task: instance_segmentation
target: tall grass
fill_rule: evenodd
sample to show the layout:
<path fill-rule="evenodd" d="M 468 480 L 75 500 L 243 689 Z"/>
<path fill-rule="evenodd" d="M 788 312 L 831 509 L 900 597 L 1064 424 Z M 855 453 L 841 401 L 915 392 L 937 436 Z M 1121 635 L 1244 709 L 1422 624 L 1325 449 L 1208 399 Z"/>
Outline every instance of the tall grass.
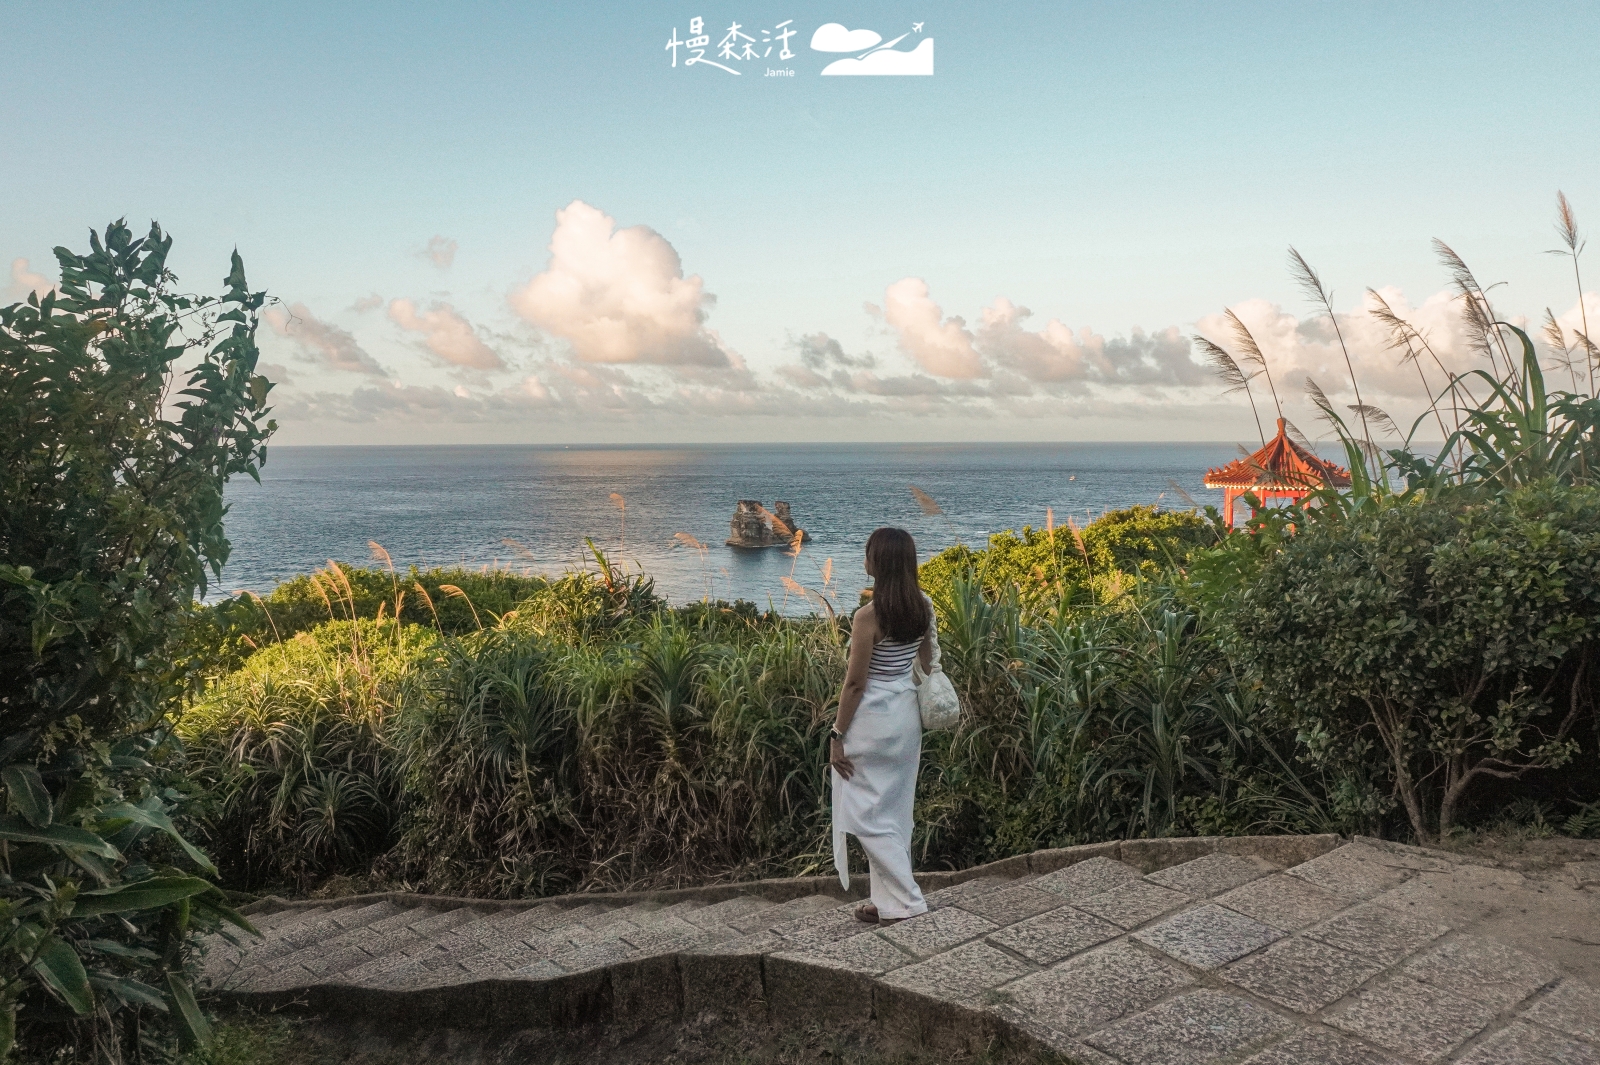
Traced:
<path fill-rule="evenodd" d="M 368 619 L 349 620 L 351 605 L 388 570 L 323 572 L 320 581 L 350 588 L 346 603 L 329 594 L 322 624 L 264 644 L 198 700 L 180 725 L 194 770 L 214 796 L 208 829 L 232 877 L 243 886 L 305 888 L 334 873 L 370 876 L 438 891 L 518 896 L 819 871 L 829 863 L 825 738 L 843 675 L 849 632 L 847 616 L 782 617 L 747 605 L 707 602 L 669 609 L 639 580 L 606 568 L 541 581 L 515 605 L 457 615 L 458 629 L 394 620 L 395 577 Z M 960 729 L 926 736 L 914 847 L 924 867 L 960 866 L 1042 846 L 1122 836 L 1305 826 L 1314 820 L 1268 808 L 1284 758 L 1267 759 L 1260 721 L 1243 730 L 1226 721 L 1248 697 L 1210 642 L 1207 626 L 1170 591 L 1171 564 L 1198 547 L 1205 523 L 1169 523 L 1158 511 L 1117 512 L 1058 542 L 1063 558 L 1077 560 L 1046 582 L 1053 595 L 1022 601 L 1015 588 L 988 591 L 979 572 L 999 573 L 1042 534 L 1052 549 L 1056 532 L 999 538 L 983 553 L 962 548 L 929 569 L 947 665 L 969 708 Z M 464 574 L 436 573 L 435 588 L 466 588 Z M 303 583 L 263 601 L 298 602 Z M 983 570 L 987 551 L 1010 561 Z M 955 556 L 976 564 L 953 571 Z"/>

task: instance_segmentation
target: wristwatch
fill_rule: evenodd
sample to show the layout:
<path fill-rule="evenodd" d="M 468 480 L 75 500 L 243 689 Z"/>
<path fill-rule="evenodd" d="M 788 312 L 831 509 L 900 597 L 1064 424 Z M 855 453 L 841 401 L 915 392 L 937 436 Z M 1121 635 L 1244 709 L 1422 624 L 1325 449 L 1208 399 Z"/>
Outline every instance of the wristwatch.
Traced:
<path fill-rule="evenodd" d="M 836 727 L 830 727 L 830 736 L 832 739 L 836 739 L 843 743 L 844 738 L 844 734 L 839 731 Z"/>

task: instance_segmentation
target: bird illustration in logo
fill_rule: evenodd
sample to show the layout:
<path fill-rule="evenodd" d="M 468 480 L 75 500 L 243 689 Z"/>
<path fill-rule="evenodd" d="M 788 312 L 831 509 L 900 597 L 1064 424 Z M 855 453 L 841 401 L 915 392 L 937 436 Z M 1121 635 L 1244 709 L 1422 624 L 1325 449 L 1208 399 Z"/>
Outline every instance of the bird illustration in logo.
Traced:
<path fill-rule="evenodd" d="M 832 53 L 856 52 L 855 56 L 835 60 L 823 69 L 822 75 L 933 75 L 934 41 L 932 37 L 925 37 L 911 50 L 899 50 L 894 47 L 913 33 L 921 35 L 923 22 L 912 23 L 912 31 L 883 44 L 880 34 L 868 29 L 849 29 L 840 23 L 828 23 L 819 27 L 812 36 L 810 46 L 813 51 Z"/>

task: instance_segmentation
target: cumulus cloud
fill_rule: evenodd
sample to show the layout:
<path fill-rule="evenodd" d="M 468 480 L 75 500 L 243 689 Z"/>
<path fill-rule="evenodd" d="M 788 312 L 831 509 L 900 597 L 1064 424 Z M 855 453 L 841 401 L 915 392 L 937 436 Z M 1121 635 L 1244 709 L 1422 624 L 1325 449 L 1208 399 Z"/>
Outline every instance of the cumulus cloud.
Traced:
<path fill-rule="evenodd" d="M 401 298 L 390 301 L 387 316 L 404 330 L 420 333 L 428 350 L 444 362 L 454 366 L 480 370 L 497 370 L 506 368 L 504 361 L 478 337 L 472 325 L 448 303 L 434 302 L 427 311 L 419 311 L 413 301 Z"/>
<path fill-rule="evenodd" d="M 441 269 L 448 269 L 452 265 L 459 247 L 458 242 L 454 239 L 439 235 L 434 235 L 428 242 L 426 246 L 419 254 L 433 263 L 433 265 Z"/>
<path fill-rule="evenodd" d="M 931 298 L 927 283 L 920 278 L 908 277 L 887 286 L 883 308 L 884 320 L 897 331 L 900 347 L 926 371 L 938 377 L 968 379 L 983 376 L 986 370 L 974 345 L 974 336 L 966 327 L 966 321 L 957 315 L 944 319 L 942 310 Z"/>
<path fill-rule="evenodd" d="M 1363 296 L 1360 304 L 1337 312 L 1339 331 L 1325 314 L 1303 318 L 1278 304 L 1260 298 L 1241 301 L 1229 308 L 1250 332 L 1263 354 L 1281 400 L 1299 402 L 1307 377 L 1313 378 L 1330 395 L 1354 396 L 1349 374 L 1352 366 L 1365 399 L 1419 400 L 1445 387 L 1447 373 L 1459 374 L 1488 366 L 1474 350 L 1454 293 L 1442 290 L 1414 306 L 1398 288 L 1384 288 Z M 1427 338 L 1431 354 L 1423 351 L 1421 368 L 1394 349 L 1391 330 L 1371 312 L 1379 299 Z M 1223 313 L 1201 317 L 1196 331 L 1237 356 L 1241 349 L 1233 325 Z M 1255 383 L 1259 395 L 1269 392 L 1265 380 Z"/>
<path fill-rule="evenodd" d="M 41 297 L 55 287 L 53 282 L 43 275 L 31 269 L 29 259 L 19 257 L 12 260 L 10 268 L 12 290 L 25 297 L 28 292 L 38 293 Z"/>
<path fill-rule="evenodd" d="M 698 275 L 685 277 L 680 258 L 670 242 L 643 224 L 618 229 L 613 218 L 577 199 L 557 213 L 547 268 L 508 296 L 511 307 L 521 318 L 569 342 L 578 360 L 593 363 L 644 363 L 674 366 L 737 367 L 741 364 L 704 325 L 707 307 L 715 301 Z"/>
<path fill-rule="evenodd" d="M 837 367 L 849 369 L 871 369 L 877 360 L 870 354 L 853 356 L 846 353 L 840 342 L 823 332 L 801 336 L 796 344 L 803 365 L 815 370 Z"/>
<path fill-rule="evenodd" d="M 275 332 L 292 340 L 303 358 L 335 370 L 374 376 L 386 376 L 386 371 L 360 345 L 351 333 L 339 327 L 318 319 L 304 303 L 296 302 L 287 309 L 280 306 L 269 307 L 263 313 L 263 317 Z"/>
<path fill-rule="evenodd" d="M 1002 295 L 982 309 L 976 331 L 959 315 L 946 316 L 921 278 L 906 278 L 888 286 L 882 310 L 868 303 L 867 311 L 880 314 L 893 329 L 900 347 L 927 373 L 946 380 L 995 379 L 988 392 L 1022 393 L 1035 385 L 1047 388 L 1082 387 L 1092 383 L 1190 386 L 1205 382 L 1205 370 L 1190 357 L 1190 341 L 1174 325 L 1151 335 L 1136 327 L 1129 336 L 1109 339 L 1085 327 L 1075 331 L 1055 318 L 1036 331 L 1025 327 L 1033 312 Z"/>
<path fill-rule="evenodd" d="M 384 303 L 384 298 L 375 292 L 366 296 L 360 297 L 355 300 L 350 309 L 358 313 L 364 313 L 381 307 Z"/>
<path fill-rule="evenodd" d="M 1207 380 L 1205 369 L 1191 358 L 1191 342 L 1174 326 L 1150 335 L 1136 326 L 1128 337 L 1106 338 L 1086 327 L 1075 331 L 1053 318 L 1039 331 L 1030 331 L 1022 324 L 1033 312 L 1001 296 L 982 311 L 982 324 L 976 336 L 976 347 L 997 365 L 1011 370 L 1027 380 L 1042 384 L 1091 382 L 1185 386 L 1201 384 Z"/>

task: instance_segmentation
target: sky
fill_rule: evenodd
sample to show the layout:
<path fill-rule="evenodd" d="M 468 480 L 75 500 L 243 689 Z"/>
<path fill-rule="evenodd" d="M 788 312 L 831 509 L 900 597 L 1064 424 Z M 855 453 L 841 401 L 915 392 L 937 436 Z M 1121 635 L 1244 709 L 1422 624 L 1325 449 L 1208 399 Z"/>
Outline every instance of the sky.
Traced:
<path fill-rule="evenodd" d="M 1600 217 L 1600 85 L 1585 67 L 1600 36 L 1600 4 L 1542 4 L 774 3 L 719 0 L 693 4 L 0 4 L 0 301 L 54 282 L 53 246 L 85 247 L 89 228 L 123 216 L 141 232 L 153 219 L 175 238 L 171 264 L 186 291 L 215 292 L 236 247 L 253 286 L 274 297 L 258 334 L 284 443 L 594 443 L 822 440 L 1233 440 L 1257 436 L 1250 397 L 1270 430 L 1274 406 L 1315 437 L 1306 376 L 1346 404 L 1352 379 L 1407 426 L 1449 373 L 1477 366 L 1430 240 L 1443 239 L 1466 259 L 1509 320 L 1557 316 L 1569 340 L 1600 312 L 1600 280 L 1576 287 L 1570 261 L 1553 256 L 1556 191 L 1570 198 L 1580 225 Z M 1258 342 L 1269 375 L 1228 396 L 1189 339 L 1199 333 L 1241 357 L 1230 308 Z M 1391 351 L 1367 288 L 1434 341 L 1433 381 Z M 1285 264 L 1293 244 L 1331 289 L 1332 319 L 1307 300 Z M 824 76 L 830 62 L 903 69 L 931 59 L 932 75 Z M 695 18 L 710 41 L 690 64 Z M 734 58 L 718 57 L 735 22 Z"/>

